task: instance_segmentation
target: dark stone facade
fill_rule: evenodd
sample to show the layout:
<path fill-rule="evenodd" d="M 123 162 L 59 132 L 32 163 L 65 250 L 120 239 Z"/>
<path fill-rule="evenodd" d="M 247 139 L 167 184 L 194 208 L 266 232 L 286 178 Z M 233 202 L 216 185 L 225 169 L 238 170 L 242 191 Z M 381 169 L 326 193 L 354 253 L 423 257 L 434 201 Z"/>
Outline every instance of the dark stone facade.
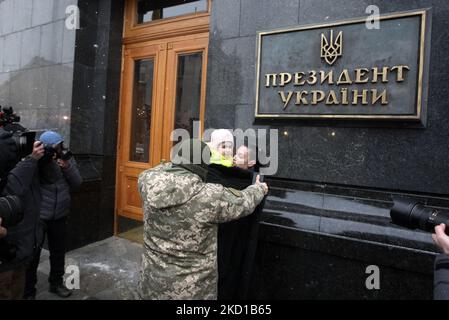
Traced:
<path fill-rule="evenodd" d="M 432 286 L 433 260 L 436 249 L 428 233 L 406 230 L 390 223 L 389 211 L 393 195 L 407 195 L 431 206 L 448 208 L 449 182 L 447 135 L 449 135 L 447 89 L 449 59 L 446 53 L 448 49 L 448 24 L 449 3 L 443 0 L 435 1 L 422 0 L 412 1 L 290 0 L 286 1 L 256 0 L 218 0 L 213 2 L 209 47 L 206 128 L 268 128 L 279 129 L 279 169 L 276 175 L 267 180 L 271 188 L 260 223 L 259 238 L 250 297 L 256 298 L 317 299 L 339 299 L 350 298 L 383 299 L 432 298 Z M 427 8 L 432 10 L 432 32 L 431 36 L 427 123 L 427 128 L 410 128 L 399 122 L 387 125 L 342 121 L 273 120 L 256 121 L 254 115 L 256 79 L 256 32 L 260 31 L 367 16 L 365 11 L 368 5 L 378 5 L 381 14 Z M 380 266 L 381 290 L 369 290 L 365 287 L 366 269 L 370 265 Z"/>
<path fill-rule="evenodd" d="M 123 24 L 124 1 L 98 0 L 100 1 L 79 1 L 78 5 L 81 13 L 81 29 L 77 31 L 74 70 L 73 94 L 71 128 L 71 147 L 76 155 L 85 181 L 81 189 L 74 193 L 72 201 L 72 210 L 69 220 L 69 248 L 75 248 L 113 236 L 114 214 L 116 149 L 121 68 L 121 43 Z"/>
<path fill-rule="evenodd" d="M 266 126 L 289 132 L 288 136 L 282 137 L 279 145 L 280 163 L 278 177 L 327 183 L 445 194 L 449 188 L 449 172 L 446 159 L 449 155 L 446 138 L 449 132 L 447 103 L 448 88 L 444 85 L 449 77 L 445 69 L 449 62 L 446 54 L 448 45 L 447 36 L 444 30 L 448 29 L 447 13 L 449 6 L 446 1 L 337 1 L 331 3 L 327 1 L 252 1 L 234 1 L 215 1 L 212 10 L 208 72 L 208 92 L 206 114 L 206 127 L 248 128 Z M 254 121 L 256 44 L 256 32 L 311 23 L 319 23 L 364 16 L 366 7 L 371 4 L 378 5 L 381 13 L 393 12 L 432 7 L 433 30 L 431 39 L 429 95 L 428 100 L 428 125 L 427 129 L 367 128 L 370 124 L 357 123 L 357 127 L 350 123 L 341 121 L 310 123 L 306 121 Z"/>

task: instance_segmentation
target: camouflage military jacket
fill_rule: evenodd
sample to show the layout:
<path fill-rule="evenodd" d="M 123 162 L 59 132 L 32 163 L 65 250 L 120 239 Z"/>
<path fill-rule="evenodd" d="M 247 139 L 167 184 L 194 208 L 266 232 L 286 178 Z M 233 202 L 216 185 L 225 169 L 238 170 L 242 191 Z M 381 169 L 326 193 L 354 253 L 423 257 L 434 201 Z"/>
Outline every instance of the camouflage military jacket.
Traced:
<path fill-rule="evenodd" d="M 169 164 L 163 164 L 151 169 L 147 170 L 140 174 L 138 182 L 139 190 L 143 201 L 144 215 L 144 249 L 141 272 L 139 282 L 139 293 L 143 299 L 217 299 L 217 224 L 237 219 L 251 214 L 264 197 L 263 187 L 254 185 L 250 186 L 242 191 L 225 188 L 218 184 L 205 184 L 200 177 L 182 168 L 173 166 Z"/>

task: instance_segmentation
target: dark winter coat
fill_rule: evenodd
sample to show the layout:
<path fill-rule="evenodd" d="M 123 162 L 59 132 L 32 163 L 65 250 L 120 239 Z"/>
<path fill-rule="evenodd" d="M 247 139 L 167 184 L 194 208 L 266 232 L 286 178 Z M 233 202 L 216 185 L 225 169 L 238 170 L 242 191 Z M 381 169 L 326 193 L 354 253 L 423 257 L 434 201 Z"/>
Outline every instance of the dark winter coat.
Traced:
<path fill-rule="evenodd" d="M 28 158 L 20 162 L 9 172 L 6 185 L 3 193 L 20 197 L 24 214 L 23 220 L 16 226 L 8 228 L 8 235 L 0 240 L 2 248 L 8 247 L 15 257 L 11 259 L 2 255 L 0 257 L 0 272 L 11 270 L 21 266 L 25 264 L 31 260 L 35 252 L 36 248 L 42 244 L 42 230 L 40 227 L 40 220 L 39 216 L 40 210 L 41 197 L 38 174 L 38 161 L 32 158 Z"/>
<path fill-rule="evenodd" d="M 63 170 L 54 160 L 40 169 L 40 184 L 42 199 L 40 214 L 41 219 L 46 220 L 57 220 L 65 217 L 69 213 L 71 197 L 70 194 L 70 187 L 77 187 L 81 185 L 83 181 L 77 166 L 76 162 L 72 157 L 69 167 Z"/>

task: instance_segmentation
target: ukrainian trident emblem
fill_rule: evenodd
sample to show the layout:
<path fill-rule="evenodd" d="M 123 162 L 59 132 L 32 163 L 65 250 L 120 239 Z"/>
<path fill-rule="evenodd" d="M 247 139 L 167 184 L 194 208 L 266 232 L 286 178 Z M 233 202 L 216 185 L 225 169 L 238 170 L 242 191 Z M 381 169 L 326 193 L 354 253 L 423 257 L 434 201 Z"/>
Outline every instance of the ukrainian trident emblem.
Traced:
<path fill-rule="evenodd" d="M 330 32 L 330 37 L 328 40 L 322 32 L 321 37 L 321 58 L 324 58 L 327 63 L 331 66 L 336 61 L 338 57 L 342 55 L 343 43 L 343 33 L 341 30 L 338 34 L 334 40 L 334 34 L 332 29 Z"/>

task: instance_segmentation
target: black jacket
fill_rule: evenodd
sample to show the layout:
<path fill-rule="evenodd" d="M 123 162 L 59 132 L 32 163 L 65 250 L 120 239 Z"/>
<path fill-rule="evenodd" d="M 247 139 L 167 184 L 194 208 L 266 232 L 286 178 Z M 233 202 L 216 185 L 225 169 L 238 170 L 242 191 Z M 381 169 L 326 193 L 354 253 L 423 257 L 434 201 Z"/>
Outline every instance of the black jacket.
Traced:
<path fill-rule="evenodd" d="M 218 229 L 217 263 L 218 265 L 218 300 L 238 300 L 247 299 L 247 295 L 250 283 L 257 244 L 258 225 L 258 221 L 264 201 L 256 209 L 254 213 L 241 219 L 225 223 L 219 224 Z M 206 180 L 209 183 L 219 183 L 226 187 L 242 190 L 252 184 L 255 172 L 234 167 L 227 167 L 215 164 L 210 164 Z"/>
<path fill-rule="evenodd" d="M 81 185 L 83 181 L 74 158 L 71 158 L 69 168 L 63 169 L 54 161 L 51 162 L 43 168 L 41 168 L 40 177 L 40 184 L 42 199 L 40 214 L 41 219 L 48 220 L 57 220 L 63 218 L 69 213 L 71 196 L 70 198 L 70 187 L 77 187 Z M 51 176 L 51 179 L 45 179 L 45 175 Z M 45 170 L 45 174 L 41 171 Z"/>
<path fill-rule="evenodd" d="M 24 213 L 24 217 L 21 223 L 14 227 L 9 228 L 7 236 L 0 240 L 2 243 L 10 246 L 15 249 L 15 258 L 11 260 L 0 256 L 0 272 L 11 270 L 25 264 L 31 260 L 37 247 L 42 244 L 43 236 L 40 226 L 40 221 L 39 217 L 41 198 L 38 175 L 38 161 L 32 158 L 28 158 L 17 164 L 15 168 L 10 171 L 7 178 L 7 182 L 4 190 L 4 194 L 16 195 L 20 197 Z"/>

